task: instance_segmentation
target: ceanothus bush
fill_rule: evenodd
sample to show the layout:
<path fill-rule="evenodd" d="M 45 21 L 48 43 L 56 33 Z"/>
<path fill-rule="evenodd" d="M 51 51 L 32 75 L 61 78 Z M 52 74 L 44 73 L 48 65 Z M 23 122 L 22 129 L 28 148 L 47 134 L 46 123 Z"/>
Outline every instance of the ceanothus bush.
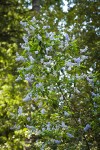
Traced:
<path fill-rule="evenodd" d="M 25 128 L 27 131 L 26 142 L 28 142 L 30 149 L 39 149 L 43 150 L 47 148 L 56 150 L 67 149 L 88 149 L 97 148 L 99 142 L 96 140 L 98 129 L 98 121 L 99 123 L 98 114 L 99 108 L 98 101 L 99 97 L 98 90 L 98 81 L 96 77 L 96 73 L 94 71 L 95 63 L 88 66 L 89 56 L 88 47 L 84 45 L 84 49 L 79 49 L 76 40 L 71 40 L 68 35 L 65 31 L 62 32 L 59 27 L 57 31 L 52 31 L 52 28 L 49 26 L 45 16 L 44 15 L 40 21 L 34 17 L 29 23 L 21 22 L 27 33 L 23 37 L 24 43 L 20 44 L 23 50 L 20 54 L 16 53 L 16 60 L 22 64 L 18 69 L 19 75 L 15 82 L 19 82 L 22 80 L 27 83 L 26 94 L 23 98 L 23 102 L 26 103 L 23 107 L 19 106 L 18 111 L 18 123 L 20 126 L 20 128 Z M 24 119 L 22 124 L 21 118 L 25 118 Z"/>

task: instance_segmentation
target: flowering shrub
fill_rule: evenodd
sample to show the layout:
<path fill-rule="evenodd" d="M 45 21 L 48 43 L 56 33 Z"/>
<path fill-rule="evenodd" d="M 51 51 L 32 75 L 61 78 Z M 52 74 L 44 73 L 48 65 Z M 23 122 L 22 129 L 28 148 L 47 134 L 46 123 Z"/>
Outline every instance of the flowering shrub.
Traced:
<path fill-rule="evenodd" d="M 19 75 L 15 82 L 22 80 L 27 83 L 26 92 L 23 102 L 26 103 L 23 107 L 19 106 L 18 111 L 18 117 L 20 129 L 25 128 L 27 131 L 27 137 L 26 141 L 30 149 L 39 149 L 43 150 L 47 148 L 60 150 L 61 149 L 88 149 L 97 148 L 98 144 L 98 140 L 96 140 L 96 136 L 98 139 L 97 133 L 99 129 L 98 125 L 99 121 L 98 115 L 99 107 L 98 101 L 99 97 L 98 90 L 98 81 L 96 77 L 96 73 L 94 71 L 95 64 L 88 65 L 89 57 L 88 46 L 83 49 L 79 49 L 75 40 L 70 40 L 68 34 L 59 30 L 56 32 L 52 31 L 51 27 L 46 25 L 47 24 L 46 19 L 37 20 L 34 16 L 33 19 L 29 23 L 21 22 L 27 32 L 23 37 L 24 43 L 20 45 L 23 49 L 23 52 L 20 54 L 16 53 L 16 61 L 20 61 L 23 66 L 18 69 Z M 23 118 L 23 124 L 21 118 Z"/>

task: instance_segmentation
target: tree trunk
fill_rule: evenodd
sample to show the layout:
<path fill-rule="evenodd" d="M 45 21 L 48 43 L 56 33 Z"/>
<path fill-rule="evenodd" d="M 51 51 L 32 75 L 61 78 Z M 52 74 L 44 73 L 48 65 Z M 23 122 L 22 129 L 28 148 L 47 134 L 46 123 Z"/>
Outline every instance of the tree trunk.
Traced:
<path fill-rule="evenodd" d="M 40 11 L 40 0 L 32 0 L 32 10 L 38 12 Z"/>

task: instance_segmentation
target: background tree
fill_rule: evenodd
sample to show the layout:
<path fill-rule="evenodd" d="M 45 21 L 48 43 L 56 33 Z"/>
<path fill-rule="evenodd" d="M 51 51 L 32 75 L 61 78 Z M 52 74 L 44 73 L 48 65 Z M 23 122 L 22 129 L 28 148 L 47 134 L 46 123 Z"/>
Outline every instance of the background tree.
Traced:
<path fill-rule="evenodd" d="M 9 0 L 5 1 L 1 0 L 0 3 L 0 73 L 1 71 L 0 78 L 0 127 L 1 125 L 0 132 L 0 149 L 9 149 L 7 148 L 12 149 L 11 146 L 12 146 L 11 143 L 12 143 L 11 139 L 14 135 L 14 130 L 11 130 L 11 127 L 15 125 L 16 127 L 16 117 L 13 116 L 13 113 L 17 113 L 18 108 L 21 103 L 21 96 L 23 95 L 22 91 L 25 85 L 25 84 L 20 83 L 20 85 L 16 85 L 15 81 L 17 73 L 17 69 L 19 64 L 15 61 L 17 51 L 21 51 L 20 44 L 22 41 L 23 28 L 21 27 L 20 22 L 22 19 L 26 19 L 27 13 L 27 8 L 22 6 L 24 5 L 21 0 L 18 2 L 17 0 L 13 1 L 14 0 Z M 12 113 L 12 118 L 11 116 Z M 10 144 L 10 148 L 9 146 Z"/>
<path fill-rule="evenodd" d="M 90 62 L 88 65 L 92 63 L 94 67 L 93 67 L 96 72 L 96 70 L 98 71 L 100 66 L 99 65 L 100 55 L 99 51 L 100 47 L 99 38 L 99 23 L 100 25 L 99 16 L 99 1 L 92 1 L 84 0 L 80 2 L 81 1 L 77 0 L 72 1 L 68 0 L 68 1 L 69 10 L 67 14 L 68 25 L 70 28 L 72 36 L 74 35 L 78 42 L 79 47 L 82 48 L 85 46 L 88 46 L 88 51 L 90 54 L 90 58 L 89 56 Z M 94 65 L 95 64 L 97 65 Z"/>
<path fill-rule="evenodd" d="M 85 48 L 83 47 L 87 46 L 87 53 L 89 57 L 88 58 L 88 62 L 85 67 L 84 69 L 84 71 L 86 67 L 87 68 L 86 71 L 92 69 L 92 71 L 94 74 L 95 78 L 95 82 L 96 90 L 94 90 L 94 87 L 91 87 L 89 90 L 89 91 L 99 93 L 99 87 L 100 71 L 99 73 L 100 64 L 99 59 L 100 61 L 100 51 L 99 53 L 100 46 L 100 42 L 99 37 L 100 39 L 99 28 L 100 21 L 99 18 L 100 14 L 99 13 L 99 1 L 91 1 L 85 0 L 80 2 L 79 0 L 74 0 L 72 1 L 68 0 L 68 2 L 69 10 L 67 15 L 68 25 L 70 28 L 71 33 L 70 33 L 72 37 L 73 37 L 77 40 L 79 49 L 80 48 Z M 99 132 L 99 124 L 98 117 L 99 113 L 98 111 L 95 117 L 96 127 L 96 131 L 94 136 L 98 143 L 98 141 L 100 135 L 96 132 Z M 99 106 L 99 102 L 97 98 L 96 102 Z M 95 99 L 93 98 L 90 101 Z M 100 147 L 100 145 L 97 146 Z"/>

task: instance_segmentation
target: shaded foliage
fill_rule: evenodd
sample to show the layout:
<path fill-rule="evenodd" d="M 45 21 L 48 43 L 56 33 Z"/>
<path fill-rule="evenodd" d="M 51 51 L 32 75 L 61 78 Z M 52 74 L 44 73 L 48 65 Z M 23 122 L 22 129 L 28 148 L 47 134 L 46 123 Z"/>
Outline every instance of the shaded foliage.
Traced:
<path fill-rule="evenodd" d="M 69 26 L 71 26 L 71 34 L 75 36 L 77 38 L 79 47 L 82 48 L 86 45 L 88 46 L 90 55 L 90 63 L 88 65 L 92 63 L 97 65 L 94 65 L 94 70 L 97 71 L 99 70 L 100 66 L 99 59 L 100 61 L 100 53 L 99 48 L 100 50 L 100 45 L 99 38 L 100 40 L 99 26 L 100 22 L 99 17 L 100 17 L 99 10 L 99 1 L 87 1 L 89 0 L 81 1 L 81 2 L 77 0 L 78 1 L 71 1 L 69 0 L 69 11 L 67 15 L 68 23 Z"/>

